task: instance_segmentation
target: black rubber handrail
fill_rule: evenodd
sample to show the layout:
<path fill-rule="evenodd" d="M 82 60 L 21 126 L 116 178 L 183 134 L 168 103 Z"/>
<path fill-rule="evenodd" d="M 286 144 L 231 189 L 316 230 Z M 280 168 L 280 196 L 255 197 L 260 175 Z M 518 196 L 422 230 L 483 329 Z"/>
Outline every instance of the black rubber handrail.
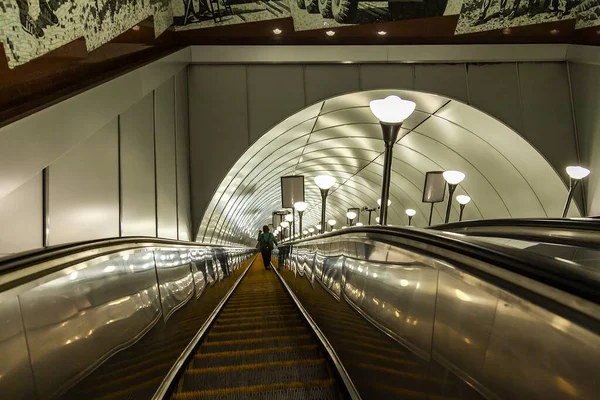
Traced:
<path fill-rule="evenodd" d="M 231 248 L 231 246 L 222 246 L 218 245 L 184 241 L 147 237 L 119 237 L 95 240 L 77 242 L 66 244 L 51 246 L 15 254 L 0 259 L 0 274 L 6 273 L 29 266 L 46 262 L 59 258 L 91 250 L 105 248 L 111 246 L 141 243 L 150 243 L 160 245 L 177 245 L 202 247 L 225 248 Z"/>
<path fill-rule="evenodd" d="M 361 233 L 373 236 L 370 238 L 400 247 L 411 247 L 405 243 L 401 243 L 400 239 L 415 241 L 450 252 L 442 256 L 436 254 L 436 258 L 444 258 L 452 262 L 452 253 L 464 255 L 529 278 L 578 297 L 600 305 L 600 274 L 593 272 L 574 263 L 567 262 L 544 256 L 492 244 L 471 241 L 469 237 L 459 236 L 431 230 L 407 228 L 375 226 L 377 227 L 352 227 L 297 241 L 281 243 L 283 246 L 308 243 L 312 241 L 333 237 Z M 386 238 L 378 238 L 377 235 L 386 235 Z M 481 270 L 477 275 L 482 275 Z"/>
<path fill-rule="evenodd" d="M 473 220 L 436 225 L 430 227 L 427 229 L 451 231 L 466 230 L 469 228 L 492 227 L 506 227 L 504 226 L 519 227 L 550 228 L 574 230 L 598 231 L 600 235 L 600 219 L 592 218 L 583 218 L 561 219 L 560 218 L 550 219 L 519 218 L 513 219 L 497 219 Z"/>

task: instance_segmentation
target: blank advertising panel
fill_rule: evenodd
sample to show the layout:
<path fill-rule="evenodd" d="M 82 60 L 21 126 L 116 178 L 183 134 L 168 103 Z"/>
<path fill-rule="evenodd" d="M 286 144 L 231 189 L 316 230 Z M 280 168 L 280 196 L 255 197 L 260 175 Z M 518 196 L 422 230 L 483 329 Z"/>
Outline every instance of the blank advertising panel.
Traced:
<path fill-rule="evenodd" d="M 426 203 L 435 203 L 444 201 L 446 185 L 446 181 L 443 177 L 443 171 L 431 171 L 426 173 L 426 175 L 423 193 L 423 197 L 422 201 Z"/>
<path fill-rule="evenodd" d="M 295 203 L 298 202 L 304 201 L 304 176 L 285 176 L 281 178 L 281 186 L 282 208 L 293 208 Z"/>

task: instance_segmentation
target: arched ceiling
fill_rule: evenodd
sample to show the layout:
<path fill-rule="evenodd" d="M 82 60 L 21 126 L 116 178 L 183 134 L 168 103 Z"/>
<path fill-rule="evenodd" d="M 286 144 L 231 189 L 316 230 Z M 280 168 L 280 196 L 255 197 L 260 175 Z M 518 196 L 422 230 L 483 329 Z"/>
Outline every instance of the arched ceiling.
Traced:
<path fill-rule="evenodd" d="M 407 225 L 406 208 L 418 210 L 412 224 L 421 227 L 427 226 L 430 205 L 421 202 L 425 176 L 427 171 L 460 170 L 467 175 L 454 194 L 468 194 L 473 200 L 465 208 L 464 219 L 527 217 L 556 217 L 560 215 L 567 190 L 564 182 L 542 155 L 517 133 L 496 119 L 464 103 L 434 94 L 401 90 L 376 90 L 343 95 L 312 105 L 287 118 L 262 136 L 234 165 L 219 186 L 206 211 L 199 229 L 197 241 L 213 243 L 253 243 L 256 232 L 263 225 L 271 222 L 271 212 L 281 209 L 280 176 L 303 175 L 305 179 L 305 197 L 310 205 L 304 216 L 304 227 L 317 224 L 320 218 L 320 193 L 313 180 L 315 176 L 326 173 L 335 176 L 337 181 L 330 191 L 327 218 L 337 219 L 339 227 L 345 224 L 347 208 L 376 207 L 380 193 L 384 146 L 378 121 L 369 110 L 369 101 L 394 94 L 417 103 L 416 111 L 402 124 L 405 135 L 395 144 L 388 221 L 390 225 Z M 434 207 L 433 224 L 442 222 L 446 203 L 439 203 Z M 451 215 L 451 221 L 458 220 L 458 208 L 456 203 Z M 571 207 L 569 216 L 580 216 L 575 207 Z M 366 224 L 368 213 L 361 213 L 360 220 Z"/>

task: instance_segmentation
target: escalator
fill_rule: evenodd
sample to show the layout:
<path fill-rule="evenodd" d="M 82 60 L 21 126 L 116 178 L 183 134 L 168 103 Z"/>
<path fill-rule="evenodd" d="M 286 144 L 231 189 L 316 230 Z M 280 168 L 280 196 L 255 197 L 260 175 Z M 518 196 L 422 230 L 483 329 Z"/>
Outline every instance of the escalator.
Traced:
<path fill-rule="evenodd" d="M 336 376 L 315 335 L 273 271 L 264 269 L 262 259 L 259 255 L 215 320 L 207 335 L 180 378 L 172 397 L 173 400 L 194 399 L 340 399 L 347 398 L 337 381 Z"/>

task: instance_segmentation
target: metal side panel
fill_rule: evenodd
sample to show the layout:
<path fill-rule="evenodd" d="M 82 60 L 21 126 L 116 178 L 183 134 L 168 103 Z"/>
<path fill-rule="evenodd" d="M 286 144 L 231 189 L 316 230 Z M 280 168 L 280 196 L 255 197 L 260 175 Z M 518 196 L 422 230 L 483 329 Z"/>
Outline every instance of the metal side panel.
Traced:
<path fill-rule="evenodd" d="M 438 285 L 438 296 L 436 306 L 434 342 L 434 357 L 452 365 L 453 369 L 465 378 L 481 383 L 481 376 L 494 320 L 499 290 L 469 275 L 451 270 L 451 266 L 447 265 L 445 271 L 440 271 Z"/>
<path fill-rule="evenodd" d="M 179 250 L 155 250 L 156 270 L 160 290 L 162 309 L 165 322 L 169 319 L 172 314 L 184 305 L 192 298 L 194 291 L 194 282 L 191 270 L 189 259 L 182 254 Z"/>
<path fill-rule="evenodd" d="M 597 377 L 600 357 L 600 337 L 571 322 L 509 294 L 501 293 L 497 306 L 496 314 L 482 373 L 482 381 L 486 387 L 504 399 L 516 400 L 553 399 L 598 399 L 600 392 L 600 381 Z"/>
<path fill-rule="evenodd" d="M 139 339 L 159 320 L 161 312 L 152 251 L 143 249 L 113 254 L 75 265 L 37 280 L 19 295 L 24 323 L 38 395 L 42 399 L 53 398 L 67 389 L 116 352 L 129 346 Z"/>
<path fill-rule="evenodd" d="M 13 293 L 4 293 L 0 295 L 0 313 L 1 317 L 0 332 L 0 354 L 2 354 L 0 361 L 0 393 L 9 394 L 11 399 L 32 399 L 36 398 L 35 388 L 32 371 L 30 366 L 28 349 L 19 306 L 18 297 Z"/>

